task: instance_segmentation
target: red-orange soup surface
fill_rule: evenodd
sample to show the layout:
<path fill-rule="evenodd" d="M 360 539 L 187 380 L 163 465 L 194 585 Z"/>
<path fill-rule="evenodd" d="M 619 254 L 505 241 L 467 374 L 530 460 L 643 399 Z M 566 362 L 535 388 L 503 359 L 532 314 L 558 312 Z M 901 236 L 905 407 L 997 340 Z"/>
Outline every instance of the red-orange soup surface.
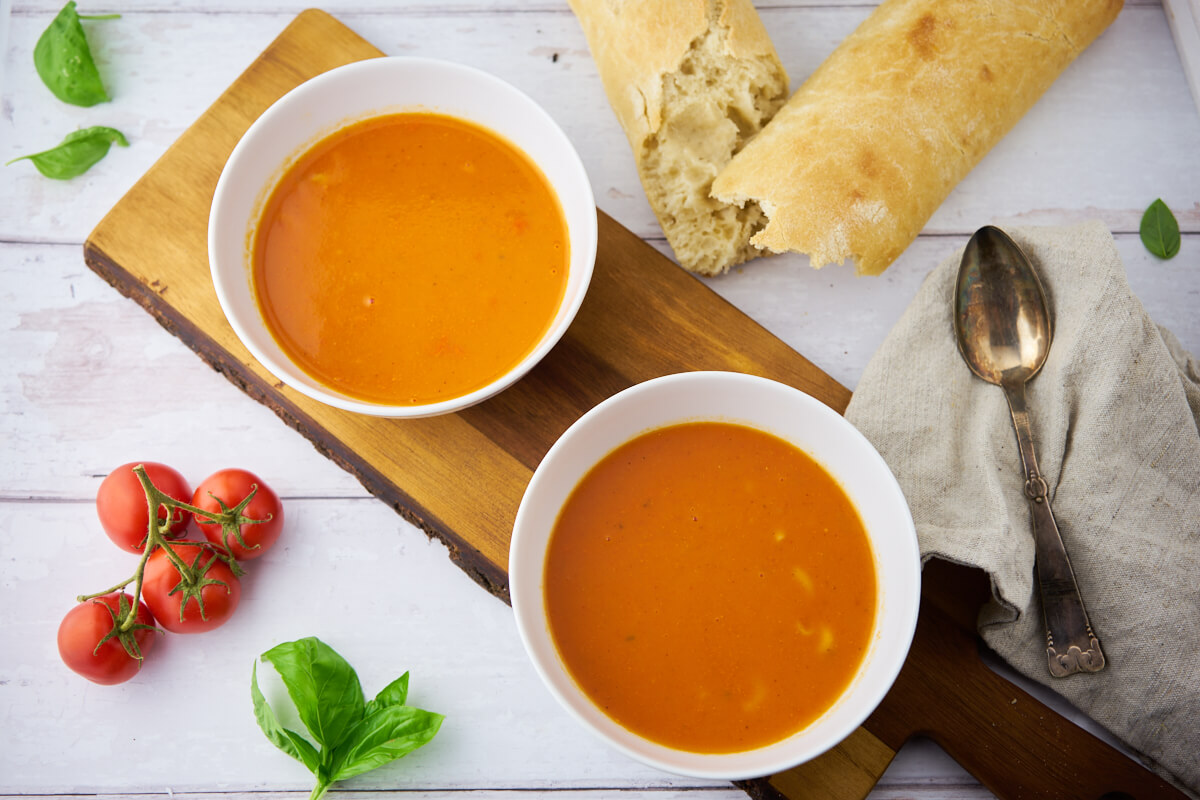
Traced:
<path fill-rule="evenodd" d="M 775 743 L 803 729 L 832 706 L 856 674 L 873 638 L 877 590 L 874 557 L 859 515 L 838 483 L 814 459 L 780 438 L 746 426 L 717 422 L 696 422 L 663 428 L 641 435 L 610 453 L 584 477 L 567 500 L 552 532 L 545 565 L 545 597 L 550 631 L 563 663 L 579 687 L 616 722 L 640 736 L 675 749 L 701 753 L 739 752 Z"/>
<path fill-rule="evenodd" d="M 452 399 L 480 389 L 505 374 L 531 352 L 556 315 L 568 278 L 569 247 L 566 223 L 556 196 L 537 166 L 510 143 L 472 123 L 433 113 L 400 113 L 372 118 L 347 126 L 312 147 L 288 169 L 266 203 L 253 241 L 253 278 L 261 314 L 280 346 L 304 371 L 324 385 L 357 399 L 397 405 L 416 405 Z"/>

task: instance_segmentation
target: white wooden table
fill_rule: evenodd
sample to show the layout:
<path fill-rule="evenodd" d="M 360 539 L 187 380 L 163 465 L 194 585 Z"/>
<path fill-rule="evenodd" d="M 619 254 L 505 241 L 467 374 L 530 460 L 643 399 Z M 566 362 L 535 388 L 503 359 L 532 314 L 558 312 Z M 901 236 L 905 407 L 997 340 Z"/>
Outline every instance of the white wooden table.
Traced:
<path fill-rule="evenodd" d="M 0 729 L 0 795 L 122 795 L 173 793 L 251 797 L 307 792 L 312 783 L 303 767 L 275 750 L 255 727 L 248 687 L 252 660 L 277 642 L 317 634 L 355 664 L 369 695 L 406 669 L 412 671 L 412 703 L 447 715 L 441 735 L 426 749 L 346 784 L 349 789 L 434 798 L 473 794 L 522 798 L 739 798 L 743 794 L 725 784 L 675 778 L 627 760 L 582 731 L 546 694 L 524 657 L 508 607 L 478 588 L 448 560 L 445 549 L 412 528 L 263 408 L 233 387 L 84 266 L 80 244 L 101 216 L 302 8 L 282 0 L 102 0 L 82 3 L 84 13 L 121 12 L 121 20 L 87 25 L 113 103 L 88 109 L 64 106 L 40 84 L 32 67 L 31 49 L 59 3 L 1 0 L 0 160 L 46 148 L 77 127 L 111 124 L 131 140 L 79 180 L 46 181 L 25 162 L 0 171 Z M 1097 216 L 1112 228 L 1135 290 L 1155 319 L 1173 329 L 1192 352 L 1200 352 L 1200 126 L 1161 6 L 1142 0 L 1128 5 L 1110 30 L 1067 71 L 1037 106 L 958 188 L 900 260 L 881 279 L 856 278 L 848 268 L 812 271 L 802 257 L 765 259 L 709 284 L 850 388 L 930 269 L 982 224 L 1060 224 Z M 54 631 L 76 594 L 102 589 L 133 571 L 134 557 L 119 553 L 101 532 L 92 503 L 98 484 L 109 469 L 132 459 L 174 464 L 194 483 L 224 465 L 257 471 L 285 497 L 288 525 L 279 546 L 252 566 L 236 617 L 218 632 L 196 637 L 166 636 L 135 680 L 116 687 L 92 686 L 60 665 Z M 600 207 L 662 250 L 666 248 L 637 180 L 625 141 L 607 105 L 580 30 L 562 0 L 330 0 L 325 7 L 388 54 L 440 57 L 478 66 L 509 80 L 543 104 L 573 139 L 588 169 Z M 857 0 L 769 0 L 760 10 L 796 87 L 871 9 Z M 917 742 L 903 749 L 872 798 L 975 798 L 991 796 L 933 745 Z M 1157 196 L 1173 207 L 1185 232 L 1181 256 L 1162 264 L 1144 250 L 1136 234 L 1141 212 Z"/>

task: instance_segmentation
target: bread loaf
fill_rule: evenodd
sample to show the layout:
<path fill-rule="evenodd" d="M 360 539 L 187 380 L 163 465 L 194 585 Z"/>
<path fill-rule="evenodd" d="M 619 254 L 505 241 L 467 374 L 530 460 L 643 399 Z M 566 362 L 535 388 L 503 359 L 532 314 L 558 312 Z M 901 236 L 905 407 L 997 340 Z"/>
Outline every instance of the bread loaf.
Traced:
<path fill-rule="evenodd" d="M 716 274 L 759 253 L 748 241 L 762 223 L 762 213 L 752 201 L 731 207 L 710 197 L 711 180 L 783 104 L 787 95 L 787 77 L 750 0 L 569 0 L 582 26 L 609 100 L 630 142 L 645 192 L 680 265 L 704 275 Z"/>
<path fill-rule="evenodd" d="M 751 241 L 768 250 L 807 253 L 814 267 L 854 257 L 859 273 L 880 274 L 908 246 L 952 189 L 1041 96 L 1065 67 L 1107 27 L 1121 9 L 1121 0 L 1005 0 L 988 4 L 973 0 L 886 0 L 838 47 L 754 140 L 733 159 L 713 183 L 713 194 L 724 203 L 761 207 L 769 222 Z"/>

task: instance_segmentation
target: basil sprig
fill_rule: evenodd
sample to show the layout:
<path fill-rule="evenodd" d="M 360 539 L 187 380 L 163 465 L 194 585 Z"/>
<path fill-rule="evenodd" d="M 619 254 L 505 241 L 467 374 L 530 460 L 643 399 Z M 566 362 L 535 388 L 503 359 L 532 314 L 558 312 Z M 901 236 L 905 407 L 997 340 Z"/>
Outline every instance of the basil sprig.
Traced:
<path fill-rule="evenodd" d="M 76 3 L 71 0 L 63 8 L 40 37 L 34 49 L 34 63 L 39 76 L 54 95 L 64 102 L 79 106 L 89 107 L 110 99 L 102 83 L 80 19 L 93 19 L 100 20 L 116 18 L 120 15 L 80 16 L 76 11 Z"/>
<path fill-rule="evenodd" d="M 6 166 L 21 160 L 30 160 L 41 174 L 49 178 L 64 180 L 81 175 L 106 156 L 113 142 L 124 147 L 129 145 L 123 134 L 113 128 L 98 126 L 75 131 L 67 135 L 61 143 L 55 147 L 39 153 L 17 157 L 7 162 Z"/>
<path fill-rule="evenodd" d="M 1153 254 L 1163 259 L 1170 259 L 1178 253 L 1181 245 L 1181 238 L 1177 220 L 1171 211 L 1161 199 L 1156 199 L 1145 211 L 1140 224 L 1139 233 L 1144 246 Z"/>
<path fill-rule="evenodd" d="M 356 672 L 339 654 L 314 636 L 278 645 L 262 655 L 263 660 L 272 664 L 279 674 L 309 736 L 284 728 L 258 687 L 255 665 L 252 671 L 251 693 L 256 720 L 268 739 L 278 748 L 304 764 L 318 779 L 309 800 L 318 800 L 335 781 L 354 777 L 403 756 L 427 743 L 435 736 L 443 720 L 443 716 L 406 705 L 409 678 L 407 672 L 380 691 L 373 700 L 366 702 Z"/>

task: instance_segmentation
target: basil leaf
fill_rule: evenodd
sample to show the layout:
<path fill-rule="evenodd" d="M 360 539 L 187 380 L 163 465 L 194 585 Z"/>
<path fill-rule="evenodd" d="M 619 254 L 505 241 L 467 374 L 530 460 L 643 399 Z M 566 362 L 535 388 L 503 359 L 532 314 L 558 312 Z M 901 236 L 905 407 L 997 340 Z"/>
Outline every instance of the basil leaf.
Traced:
<path fill-rule="evenodd" d="M 352 729 L 346 740 L 337 750 L 333 764 L 332 781 L 348 779 L 400 758 L 427 743 L 436 735 L 444 719 L 442 715 L 403 705 L 390 705 L 365 718 Z"/>
<path fill-rule="evenodd" d="M 54 95 L 64 102 L 79 106 L 89 107 L 110 100 L 103 86 L 78 14 L 75 9 L 76 3 L 71 0 L 63 8 L 40 37 L 34 48 L 34 65 L 41 79 Z M 110 19 L 117 15 L 103 15 L 87 19 Z"/>
<path fill-rule="evenodd" d="M 409 678 L 407 672 L 383 689 L 369 704 L 364 703 L 362 690 L 353 668 L 319 639 L 312 637 L 275 646 L 261 657 L 276 667 L 300 716 L 317 742 L 318 748 L 298 734 L 283 727 L 258 688 L 255 665 L 252 670 L 251 693 L 257 722 L 269 740 L 277 747 L 305 764 L 317 779 L 309 800 L 319 800 L 335 781 L 353 777 L 401 757 L 430 741 L 442 726 L 442 715 L 406 706 Z"/>
<path fill-rule="evenodd" d="M 301 762 L 312 772 L 316 773 L 320 765 L 320 756 L 312 745 L 298 734 L 284 728 L 263 695 L 257 683 L 256 662 L 252 669 L 252 677 L 251 692 L 254 708 L 255 717 L 261 730 L 276 747 Z"/>
<path fill-rule="evenodd" d="M 1161 199 L 1156 199 L 1146 210 L 1141 220 L 1139 232 L 1144 246 L 1153 254 L 1163 259 L 1170 259 L 1179 252 L 1181 244 L 1180 230 L 1176 219 L 1171 211 Z"/>
<path fill-rule="evenodd" d="M 300 717 L 312 736 L 321 747 L 326 758 L 345 739 L 348 732 L 363 716 L 365 702 L 358 678 L 352 667 L 335 651 L 314 636 L 282 644 L 262 654 L 263 659 L 273 664 L 281 676 Z"/>
<path fill-rule="evenodd" d="M 394 681 L 378 693 L 375 698 L 367 703 L 363 714 L 368 717 L 385 707 L 405 704 L 409 685 L 409 673 L 405 672 L 402 676 Z"/>
<path fill-rule="evenodd" d="M 7 162 L 6 166 L 22 160 L 30 160 L 43 176 L 54 179 L 65 180 L 81 175 L 106 156 L 113 142 L 125 148 L 129 144 L 123 134 L 113 128 L 96 126 L 75 131 L 67 135 L 59 145 L 48 150 L 15 158 Z"/>

